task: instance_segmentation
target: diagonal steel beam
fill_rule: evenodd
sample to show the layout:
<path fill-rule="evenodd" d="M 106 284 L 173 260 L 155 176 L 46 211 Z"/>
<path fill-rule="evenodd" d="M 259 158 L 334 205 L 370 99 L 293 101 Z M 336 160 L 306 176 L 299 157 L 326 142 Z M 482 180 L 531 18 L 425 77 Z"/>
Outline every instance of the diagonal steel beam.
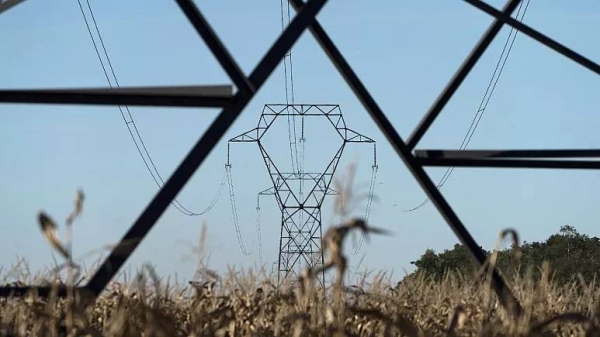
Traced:
<path fill-rule="evenodd" d="M 429 110 L 422 119 L 412 134 L 407 141 L 407 145 L 410 150 L 414 149 L 418 143 L 449 101 L 467 76 L 501 29 L 504 23 L 501 19 L 496 18 L 494 22 L 489 27 L 452 78 L 438 97 Z M 509 0 L 503 9 L 503 13 L 509 17 L 518 5 L 523 0 Z"/>
<path fill-rule="evenodd" d="M 524 24 L 497 10 L 491 6 L 479 0 L 463 0 L 475 7 L 503 22 L 517 29 L 524 34 L 552 49 L 562 55 L 572 60 L 595 73 L 600 75 L 600 65 L 594 62 L 582 55 L 563 45 L 532 28 Z"/>
<path fill-rule="evenodd" d="M 14 6 L 24 1 L 25 0 L 6 0 L 2 1 L 0 0 L 0 14 L 8 10 Z"/>
<path fill-rule="evenodd" d="M 99 268 L 85 287 L 98 296 L 126 261 L 141 241 L 148 233 L 173 200 L 247 105 L 253 96 L 240 91 L 233 97 L 233 105 L 225 108 L 221 112 L 183 160 L 172 175 L 138 218 L 120 242 L 132 242 L 112 251 L 110 255 Z M 317 14 L 325 6 L 326 0 L 310 0 L 292 21 L 264 56 L 249 77 L 250 83 L 258 90 L 272 73 L 277 65 L 308 26 L 314 22 Z"/>
<path fill-rule="evenodd" d="M 175 0 L 197 32 L 208 46 L 219 62 L 231 79 L 236 85 L 239 90 L 246 94 L 254 93 L 255 89 L 231 55 L 227 50 L 198 8 L 191 0 Z"/>
<path fill-rule="evenodd" d="M 315 22 L 309 28 L 312 34 L 365 108 L 408 168 L 411 173 L 418 182 L 461 242 L 469 248 L 475 258 L 482 266 L 486 262 L 486 257 L 483 251 L 473 238 L 432 181 L 411 153 L 411 149 L 407 146 L 366 88 L 340 52 L 319 23 Z M 497 270 L 493 267 L 492 274 L 492 285 L 502 304 L 505 308 L 509 308 L 511 313 L 515 316 L 521 316 L 522 308 Z M 303 0 L 290 0 L 297 12 L 305 7 Z"/>

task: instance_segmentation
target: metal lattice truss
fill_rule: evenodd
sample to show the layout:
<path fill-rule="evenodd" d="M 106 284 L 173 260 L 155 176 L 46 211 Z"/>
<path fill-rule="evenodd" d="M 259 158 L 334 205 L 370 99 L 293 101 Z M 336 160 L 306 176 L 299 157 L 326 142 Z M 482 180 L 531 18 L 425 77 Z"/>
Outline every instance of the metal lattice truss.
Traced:
<path fill-rule="evenodd" d="M 192 148 L 163 187 L 155 196 L 86 285 L 76 290 L 90 293 L 94 298 L 104 289 L 187 182 L 251 100 L 302 33 L 308 29 L 383 133 L 398 155 L 461 242 L 468 247 L 479 264 L 483 264 L 486 258 L 482 250 L 424 170 L 425 166 L 586 169 L 600 169 L 600 149 L 529 150 L 509 151 L 501 150 L 479 151 L 426 150 L 414 151 L 418 143 L 489 46 L 504 25 L 508 25 L 594 73 L 600 75 L 600 65 L 510 16 L 522 0 L 508 0 L 501 11 L 480 0 L 461 0 L 495 18 L 489 27 L 427 112 L 406 142 L 398 133 L 385 114 L 316 18 L 327 0 L 289 0 L 297 14 L 265 54 L 248 77 L 243 72 L 212 29 L 201 12 L 191 0 L 175 0 L 193 26 L 228 74 L 237 89 L 234 95 L 207 93 L 200 87 L 192 92 L 167 92 L 162 88 L 138 89 L 128 92 L 121 89 L 75 90 L 71 89 L 39 90 L 0 90 L 0 102 L 9 103 L 123 105 L 185 107 L 222 107 L 221 112 Z M 493 269 L 492 284 L 503 306 L 514 308 L 510 312 L 520 316 L 521 307 L 499 273 Z M 0 296 L 21 295 L 34 288 L 40 296 L 48 296 L 50 287 L 5 287 L 0 289 Z M 57 294 L 65 296 L 67 291 L 63 287 Z M 565 158 L 595 158 L 595 160 L 578 160 Z M 0 3 L 0 12 L 4 10 L 3 5 L 11 0 Z"/>
<path fill-rule="evenodd" d="M 354 142 L 352 143 L 366 142 L 375 143 L 371 138 L 362 135 L 347 127 L 339 105 L 333 104 L 266 104 L 263 109 L 257 127 L 231 139 L 230 142 L 251 142 L 260 141 L 266 132 L 273 124 L 278 117 L 298 116 L 302 118 L 307 117 L 326 117 L 335 129 L 344 142 Z"/>
<path fill-rule="evenodd" d="M 325 179 L 322 179 L 323 173 L 308 173 L 304 172 L 299 174 L 295 172 L 291 173 L 285 172 L 278 175 L 274 183 L 275 185 L 259 192 L 259 195 L 275 195 L 278 205 L 281 211 L 285 207 L 289 207 L 290 205 L 289 201 L 292 196 L 292 190 L 290 187 L 290 182 L 295 181 L 312 182 L 314 185 L 314 191 L 312 196 L 315 202 L 314 207 L 320 200 L 319 196 L 332 195 L 339 195 L 342 193 L 326 185 Z M 304 200 L 306 205 L 313 201 L 308 196 L 306 199 L 300 198 Z"/>
<path fill-rule="evenodd" d="M 288 276 L 299 276 L 298 272 L 302 264 L 297 262 L 304 262 L 304 266 L 320 267 L 323 263 L 323 257 L 320 250 L 322 246 L 320 239 L 322 235 L 321 218 L 321 210 L 315 207 L 306 207 L 302 209 L 291 209 L 284 207 L 281 196 L 291 194 L 291 190 L 285 182 L 299 181 L 304 182 L 309 181 L 316 185 L 314 194 L 321 193 L 328 195 L 340 195 L 341 193 L 330 187 L 325 186 L 322 179 L 318 179 L 323 173 L 282 173 L 280 178 L 276 178 L 276 185 L 259 192 L 259 196 L 275 196 L 279 208 L 282 213 L 279 255 L 278 262 L 278 283 L 283 283 L 286 279 L 291 280 Z M 324 274 L 319 280 L 324 284 Z"/>
<path fill-rule="evenodd" d="M 263 109 L 257 127 L 230 139 L 229 143 L 257 143 L 274 187 L 260 193 L 274 195 L 282 213 L 280 241 L 278 264 L 278 283 L 281 284 L 287 280 L 298 279 L 303 268 L 314 268 L 323 264 L 323 257 L 321 247 L 322 227 L 321 208 L 326 196 L 340 193 L 330 188 L 334 175 L 347 143 L 369 143 L 376 144 L 374 140 L 348 128 L 345 122 L 339 105 L 333 104 L 266 104 Z M 282 173 L 272 159 L 262 142 L 264 136 L 274 123 L 280 117 L 300 118 L 302 123 L 302 134 L 304 139 L 304 118 L 326 118 L 341 139 L 342 143 L 322 173 L 306 173 L 301 170 L 291 173 Z M 324 275 L 321 275 L 321 281 L 324 285 Z M 308 182 L 308 190 L 303 189 Z"/>

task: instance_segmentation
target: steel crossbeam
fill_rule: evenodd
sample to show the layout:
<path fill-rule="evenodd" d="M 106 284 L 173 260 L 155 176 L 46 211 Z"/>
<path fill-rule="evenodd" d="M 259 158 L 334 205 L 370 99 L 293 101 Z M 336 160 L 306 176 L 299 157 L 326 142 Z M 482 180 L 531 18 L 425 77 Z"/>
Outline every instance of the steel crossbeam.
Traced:
<path fill-rule="evenodd" d="M 600 65 L 536 30 L 512 18 L 511 14 L 522 0 L 509 0 L 501 11 L 479 0 L 462 0 L 494 18 L 492 23 L 420 122 L 408 139 L 404 141 L 323 28 L 316 19 L 317 14 L 325 4 L 326 0 L 289 0 L 297 14 L 262 59 L 249 77 L 244 75 L 199 10 L 191 0 L 176 0 L 182 10 L 231 78 L 238 90 L 232 97 L 192 95 L 173 97 L 148 93 L 138 97 L 131 93 L 94 93 L 14 91 L 0 91 L 0 102 L 83 104 L 131 104 L 169 105 L 176 106 L 185 102 L 191 106 L 223 106 L 222 112 L 198 141 L 163 187 L 156 195 L 121 241 L 122 246 L 114 250 L 87 285 L 81 288 L 96 296 L 103 290 L 207 156 L 212 149 L 250 101 L 304 30 L 308 29 L 355 94 L 419 184 L 461 242 L 468 247 L 479 264 L 485 263 L 485 254 L 424 170 L 424 166 L 448 166 L 516 168 L 600 169 L 600 161 L 588 160 L 565 160 L 560 158 L 594 158 L 600 156 L 600 150 L 593 149 L 537 150 L 415 150 L 415 148 L 504 25 L 511 26 L 533 39 L 595 73 L 600 75 Z M 512 308 L 511 313 L 520 315 L 521 307 L 499 273 L 494 269 L 492 277 L 493 287 L 503 305 Z M 15 288 L 5 287 L 0 289 L 0 296 L 6 296 L 12 292 L 19 296 L 34 288 L 26 287 Z M 36 288 L 41 295 L 48 294 L 49 288 Z"/>

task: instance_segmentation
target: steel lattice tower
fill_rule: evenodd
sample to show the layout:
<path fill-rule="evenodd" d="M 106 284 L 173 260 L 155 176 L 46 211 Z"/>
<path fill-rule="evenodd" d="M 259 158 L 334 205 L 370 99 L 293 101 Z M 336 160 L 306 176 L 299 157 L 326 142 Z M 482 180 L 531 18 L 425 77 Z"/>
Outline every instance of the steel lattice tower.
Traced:
<path fill-rule="evenodd" d="M 301 269 L 307 267 L 311 268 L 323 264 L 323 256 L 321 250 L 322 224 L 321 209 L 326 196 L 339 193 L 330 187 L 336 170 L 345 148 L 348 143 L 369 143 L 376 144 L 374 140 L 350 129 L 346 125 L 339 105 L 329 104 L 316 105 L 312 104 L 268 104 L 264 107 L 256 127 L 229 140 L 229 143 L 252 142 L 257 144 L 267 169 L 273 186 L 260 194 L 267 195 L 274 195 L 281 211 L 281 219 L 278 267 L 278 283 L 282 284 L 289 276 L 298 277 Z M 282 172 L 274 162 L 261 141 L 267 131 L 279 117 L 308 118 L 326 118 L 331 125 L 333 130 L 343 141 L 323 172 L 304 172 L 302 168 L 299 172 Z M 324 283 L 324 275 L 319 279 Z"/>

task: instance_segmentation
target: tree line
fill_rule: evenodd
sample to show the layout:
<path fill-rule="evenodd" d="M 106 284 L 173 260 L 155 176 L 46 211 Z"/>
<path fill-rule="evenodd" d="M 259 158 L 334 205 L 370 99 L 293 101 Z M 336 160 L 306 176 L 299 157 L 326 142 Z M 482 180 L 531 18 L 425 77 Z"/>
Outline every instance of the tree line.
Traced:
<path fill-rule="evenodd" d="M 496 267 L 503 276 L 510 279 L 518 275 L 522 277 L 531 276 L 536 280 L 540 277 L 544 260 L 550 265 L 550 277 L 559 284 L 564 284 L 581 275 L 585 281 L 590 282 L 600 273 L 600 238 L 590 236 L 580 233 L 572 226 L 567 225 L 561 227 L 558 233 L 552 235 L 542 242 L 525 242 L 519 247 L 511 247 L 498 251 Z M 461 244 L 455 244 L 453 248 L 437 253 L 431 249 L 427 249 L 418 260 L 411 262 L 417 268 L 409 277 L 422 273 L 436 280 L 440 280 L 447 272 L 459 272 L 463 275 L 472 275 L 480 269 L 467 247 Z M 480 247 L 489 259 L 492 253 Z"/>

